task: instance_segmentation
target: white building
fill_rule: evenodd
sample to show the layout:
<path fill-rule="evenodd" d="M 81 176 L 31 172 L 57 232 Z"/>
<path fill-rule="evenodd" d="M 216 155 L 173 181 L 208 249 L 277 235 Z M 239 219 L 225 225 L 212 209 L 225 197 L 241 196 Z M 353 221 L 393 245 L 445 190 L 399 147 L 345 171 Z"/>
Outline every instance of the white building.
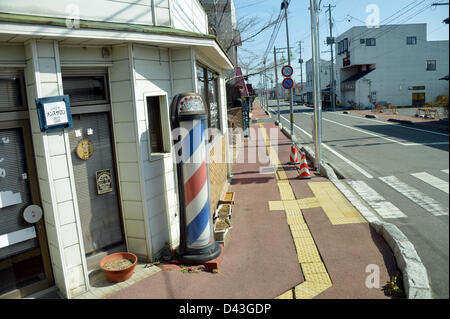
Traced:
<path fill-rule="evenodd" d="M 130 251 L 144 261 L 151 261 L 158 257 L 167 245 L 174 250 L 178 247 L 180 222 L 178 185 L 169 117 L 172 98 L 182 92 L 198 92 L 203 95 L 209 114 L 209 126 L 219 129 L 219 134 L 209 142 L 210 154 L 223 154 L 228 159 L 225 83 L 223 74 L 234 67 L 213 36 L 208 35 L 207 15 L 197 0 L 121 1 L 99 0 L 41 0 L 38 6 L 34 0 L 0 1 L 0 297 L 20 297 L 56 285 L 62 297 L 72 298 L 90 289 L 88 271 L 97 266 L 99 258 L 114 251 Z M 70 96 L 73 127 L 41 132 L 35 102 L 36 98 L 60 96 L 65 94 Z M 229 161 L 215 157 L 209 166 L 211 178 L 210 191 L 211 210 L 215 208 L 230 172 Z M 21 212 L 32 203 L 43 208 L 43 217 L 35 224 L 26 223 Z M 106 169 L 111 179 L 107 194 L 99 193 L 95 173 Z M 88 152 L 81 157 L 77 150 L 80 145 L 89 145 Z"/>
<path fill-rule="evenodd" d="M 390 103 L 395 106 L 418 106 L 430 101 L 435 101 L 438 95 L 447 94 L 449 90 L 448 81 L 438 80 L 449 73 L 449 41 L 427 41 L 427 24 L 406 24 L 404 25 L 385 25 L 378 28 L 354 27 L 337 37 L 336 44 L 336 62 L 340 71 L 339 94 L 338 100 L 344 105 L 356 104 L 362 107 L 372 107 L 377 103 Z"/>
<path fill-rule="evenodd" d="M 330 106 L 330 86 L 331 78 L 330 74 L 331 70 L 331 61 L 320 59 L 320 87 L 322 94 L 322 106 L 326 107 Z M 313 67 L 312 58 L 306 62 L 306 81 L 304 90 L 306 93 L 306 102 L 310 104 L 314 104 L 313 95 L 314 90 L 313 87 Z M 335 77 L 335 89 L 336 91 L 336 83 L 338 82 L 339 74 L 335 63 L 334 67 Z M 337 95 L 335 91 L 335 97 Z"/>

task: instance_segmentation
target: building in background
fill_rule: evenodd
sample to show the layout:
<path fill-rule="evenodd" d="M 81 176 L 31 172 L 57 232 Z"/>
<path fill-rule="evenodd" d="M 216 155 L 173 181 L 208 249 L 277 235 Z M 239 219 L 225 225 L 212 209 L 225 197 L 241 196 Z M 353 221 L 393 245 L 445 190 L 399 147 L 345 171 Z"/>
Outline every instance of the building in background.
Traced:
<path fill-rule="evenodd" d="M 384 25 L 376 29 L 370 29 L 366 27 L 354 27 L 337 37 L 336 44 L 336 61 L 340 77 L 338 93 L 338 100 L 345 106 L 358 106 L 362 108 L 370 108 L 377 104 L 383 104 L 390 103 L 395 106 L 420 106 L 428 102 L 434 102 L 439 95 L 448 94 L 449 89 L 448 82 L 438 80 L 449 73 L 449 41 L 427 41 L 427 24 L 406 24 L 404 25 Z"/>
<path fill-rule="evenodd" d="M 103 256 L 112 252 L 125 250 L 136 254 L 140 260 L 150 261 L 160 256 L 165 247 L 177 249 L 180 229 L 176 164 L 169 115 L 172 98 L 178 93 L 195 91 L 202 94 L 208 109 L 208 126 L 217 129 L 218 134 L 209 140 L 209 151 L 212 158 L 209 166 L 211 209 L 215 208 L 229 176 L 225 82 L 225 73 L 233 69 L 232 62 L 208 30 L 208 17 L 197 0 L 168 0 L 135 4 L 129 1 L 41 0 L 38 7 L 32 0 L 17 2 L 0 1 L 0 279 L 0 297 L 21 297 L 54 285 L 64 298 L 72 298 L 89 290 L 89 271 L 96 267 Z M 70 97 L 73 128 L 41 132 L 35 102 L 36 98 L 65 95 Z M 42 207 L 44 217 L 36 224 L 27 223 L 22 216 L 22 210 L 32 204 Z M 107 192 L 98 193 L 96 175 L 100 171 L 107 172 L 110 179 Z"/>
<path fill-rule="evenodd" d="M 238 59 L 238 47 L 241 46 L 241 40 L 240 33 L 237 27 L 236 14 L 234 0 L 199 0 L 208 15 L 209 33 L 216 36 L 218 41 L 229 57 L 235 66 L 239 66 Z M 229 108 L 237 106 L 236 100 L 241 98 L 240 92 L 236 85 L 236 80 L 231 79 L 237 75 L 234 69 L 226 74 L 227 78 L 231 80 L 226 83 L 227 87 L 227 99 Z"/>
<path fill-rule="evenodd" d="M 331 106 L 330 99 L 331 65 L 331 61 L 320 59 L 320 87 L 322 94 L 321 99 L 323 108 L 327 108 Z M 312 58 L 306 62 L 306 82 L 304 87 L 304 91 L 306 95 L 305 102 L 309 104 L 314 104 L 313 93 L 314 91 L 313 86 L 313 69 Z M 339 74 L 335 63 L 334 67 L 335 77 L 335 100 L 337 95 L 336 92 L 336 85 Z"/>

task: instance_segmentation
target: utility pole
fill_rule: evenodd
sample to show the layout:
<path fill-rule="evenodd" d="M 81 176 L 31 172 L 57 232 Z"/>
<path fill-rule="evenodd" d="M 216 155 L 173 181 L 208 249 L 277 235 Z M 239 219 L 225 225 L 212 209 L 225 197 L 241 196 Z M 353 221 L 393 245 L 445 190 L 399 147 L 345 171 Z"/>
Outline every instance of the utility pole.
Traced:
<path fill-rule="evenodd" d="M 278 93 L 278 71 L 277 62 L 276 47 L 274 47 L 274 58 L 275 76 L 275 91 L 277 102 L 277 122 L 276 124 L 281 127 L 280 116 L 280 103 Z"/>
<path fill-rule="evenodd" d="M 320 53 L 319 30 L 319 23 L 317 11 L 320 9 L 317 5 L 317 0 L 310 0 L 311 31 L 312 49 L 313 76 L 314 116 L 314 136 L 315 152 L 314 165 L 315 169 L 320 170 L 321 156 L 322 158 L 321 149 L 321 141 L 322 137 L 321 122 L 321 99 L 320 76 Z"/>
<path fill-rule="evenodd" d="M 327 40 L 327 44 L 329 44 L 331 48 L 331 63 L 330 68 L 331 66 L 330 83 L 330 98 L 331 108 L 335 111 L 336 111 L 335 106 L 335 101 L 334 94 L 335 96 L 334 73 L 334 53 L 333 46 L 335 42 L 335 39 L 332 34 L 332 28 L 333 26 L 331 12 L 331 8 L 336 6 L 331 6 L 331 4 L 328 5 L 329 20 L 330 36 Z"/>
<path fill-rule="evenodd" d="M 303 92 L 303 69 L 302 65 L 303 65 L 302 53 L 302 49 L 301 44 L 303 41 L 298 41 L 299 45 L 299 58 L 300 68 L 301 84 L 301 92 Z M 302 95 L 303 97 L 303 94 Z"/>
<path fill-rule="evenodd" d="M 288 59 L 288 65 L 292 66 L 291 65 L 291 55 L 289 39 L 288 18 L 287 10 L 290 2 L 290 0 L 283 0 L 281 7 L 282 10 L 283 8 L 285 12 L 286 30 L 287 43 Z M 294 129 L 294 124 L 293 103 L 293 96 L 292 92 L 293 88 L 292 88 L 289 93 L 290 97 L 290 131 L 292 143 L 294 143 L 295 138 Z"/>

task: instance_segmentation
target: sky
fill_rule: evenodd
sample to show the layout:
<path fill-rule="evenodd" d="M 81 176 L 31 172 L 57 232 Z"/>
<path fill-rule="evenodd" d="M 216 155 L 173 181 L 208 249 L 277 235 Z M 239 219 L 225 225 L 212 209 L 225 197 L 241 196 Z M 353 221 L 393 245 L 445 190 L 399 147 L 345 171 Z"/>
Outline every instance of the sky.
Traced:
<path fill-rule="evenodd" d="M 432 3 L 448 3 L 448 0 L 322 0 L 321 5 L 319 35 L 321 46 L 321 59 L 330 60 L 329 46 L 324 43 L 330 32 L 329 27 L 328 11 L 324 7 L 330 4 L 336 6 L 332 8 L 333 30 L 333 36 L 337 37 L 352 27 L 365 25 L 365 21 L 372 12 L 365 12 L 369 5 L 375 4 L 379 9 L 380 25 L 390 24 L 427 23 L 427 41 L 444 40 L 449 40 L 449 27 L 441 21 L 449 17 L 449 5 L 426 7 Z M 291 59 L 294 70 L 294 81 L 300 83 L 299 45 L 298 41 L 302 41 L 302 59 L 306 62 L 312 57 L 310 13 L 309 8 L 310 0 L 291 0 L 288 12 L 290 46 L 294 48 Z M 272 18 L 276 18 L 280 11 L 282 0 L 235 0 L 236 13 L 238 24 L 240 20 L 250 18 L 263 24 Z M 244 62 L 250 60 L 261 60 L 267 47 L 274 28 L 272 26 L 253 39 L 244 43 L 238 49 L 239 58 Z M 287 47 L 285 22 L 283 22 L 274 45 L 278 47 Z M 260 76 L 250 77 L 250 82 L 257 86 L 260 80 Z M 273 61 L 273 46 L 266 60 Z M 303 63 L 303 79 L 305 82 L 305 63 Z M 287 54 L 283 55 L 287 60 Z"/>

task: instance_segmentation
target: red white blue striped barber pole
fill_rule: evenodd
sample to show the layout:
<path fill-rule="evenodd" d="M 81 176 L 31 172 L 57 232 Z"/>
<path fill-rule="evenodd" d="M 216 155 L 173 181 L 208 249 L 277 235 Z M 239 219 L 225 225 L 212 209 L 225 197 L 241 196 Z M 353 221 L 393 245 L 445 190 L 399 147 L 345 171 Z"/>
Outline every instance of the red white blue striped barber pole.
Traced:
<path fill-rule="evenodd" d="M 210 219 L 210 210 L 207 166 L 206 145 L 205 140 L 206 138 L 205 121 L 198 120 L 192 121 L 184 121 L 179 124 L 190 133 L 184 137 L 182 144 L 182 163 L 183 161 L 182 170 L 184 189 L 185 219 L 186 221 L 186 240 L 187 248 L 193 248 L 195 249 L 202 248 L 212 243 L 214 239 Z"/>

